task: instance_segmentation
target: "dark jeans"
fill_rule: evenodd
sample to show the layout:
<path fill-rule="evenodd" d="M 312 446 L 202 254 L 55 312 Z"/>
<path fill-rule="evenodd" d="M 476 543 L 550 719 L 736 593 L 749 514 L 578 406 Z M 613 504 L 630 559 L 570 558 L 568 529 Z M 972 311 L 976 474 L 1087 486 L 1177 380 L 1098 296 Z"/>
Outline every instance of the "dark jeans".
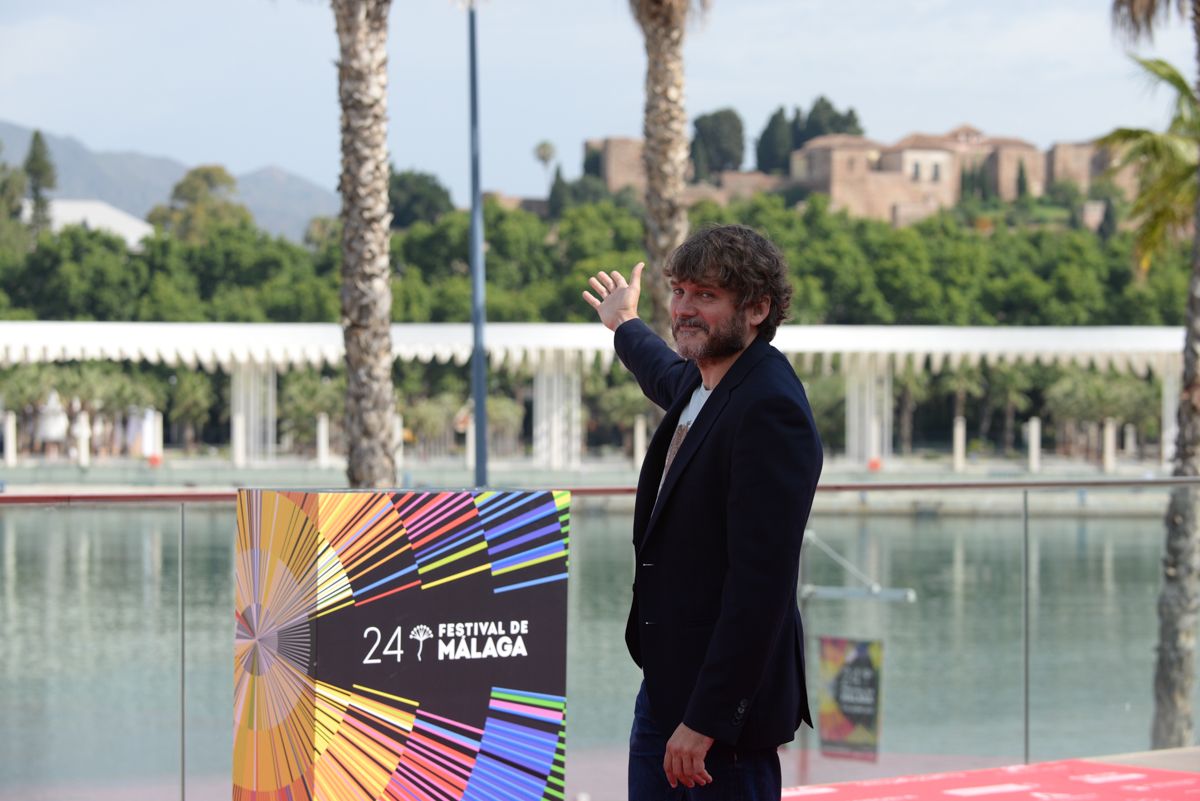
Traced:
<path fill-rule="evenodd" d="M 714 743 L 705 760 L 705 767 L 714 780 L 710 784 L 689 789 L 680 784 L 673 790 L 668 783 L 663 768 L 666 744 L 672 732 L 661 732 L 651 717 L 643 681 L 636 700 L 630 742 L 628 778 L 628 801 L 779 801 L 781 794 L 781 769 L 776 749 L 756 750 L 739 750 L 721 743 Z"/>

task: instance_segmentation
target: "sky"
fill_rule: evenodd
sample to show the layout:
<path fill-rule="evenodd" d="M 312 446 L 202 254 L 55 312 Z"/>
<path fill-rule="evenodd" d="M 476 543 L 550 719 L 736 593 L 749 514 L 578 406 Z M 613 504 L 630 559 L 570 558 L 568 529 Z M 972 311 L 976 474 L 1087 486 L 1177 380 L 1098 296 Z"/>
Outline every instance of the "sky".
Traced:
<path fill-rule="evenodd" d="M 1128 55 L 1131 46 L 1110 31 L 1109 0 L 713 0 L 708 16 L 689 27 L 684 45 L 688 118 L 731 106 L 742 116 L 748 141 L 745 168 L 753 168 L 753 142 L 776 107 L 809 106 L 818 94 L 856 110 L 868 136 L 887 145 L 914 131 L 940 133 L 967 122 L 992 135 L 1021 137 L 1040 146 L 1089 139 L 1120 125 L 1160 127 L 1168 120 L 1169 94 L 1152 89 Z M 340 162 L 334 21 L 329 4 L 315 0 L 3 0 L 0 4 L 0 119 L 77 139 L 93 150 L 165 155 L 190 165 L 219 163 L 235 174 L 277 165 L 335 191 Z M 627 0 L 480 0 L 477 7 L 483 190 L 544 197 L 549 177 L 532 154 L 538 141 L 551 141 L 568 180 L 581 172 L 584 139 L 641 135 L 645 53 Z M 389 19 L 389 147 L 396 167 L 435 173 L 461 207 L 470 201 L 467 15 L 461 0 L 394 0 Z M 1134 53 L 1165 58 L 1192 75 L 1196 58 L 1186 25 L 1174 19 Z"/>

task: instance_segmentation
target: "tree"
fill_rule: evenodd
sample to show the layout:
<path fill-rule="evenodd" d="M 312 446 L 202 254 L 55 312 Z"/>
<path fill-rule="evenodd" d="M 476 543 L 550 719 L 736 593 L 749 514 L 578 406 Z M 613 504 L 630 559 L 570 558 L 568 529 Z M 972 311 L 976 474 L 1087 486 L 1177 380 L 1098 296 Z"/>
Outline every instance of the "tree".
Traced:
<path fill-rule="evenodd" d="M 35 130 L 32 136 L 28 153 L 23 166 L 28 183 L 30 197 L 32 201 L 31 227 L 35 237 L 50 226 L 49 201 L 46 192 L 56 187 L 56 171 L 50 156 L 49 150 L 40 131 Z"/>
<path fill-rule="evenodd" d="M 930 377 L 923 364 L 914 365 L 908 362 L 895 376 L 895 383 L 898 390 L 899 422 L 899 433 L 901 452 L 906 455 L 912 455 L 913 429 L 913 419 L 917 405 L 927 399 L 930 393 Z"/>
<path fill-rule="evenodd" d="M 667 257 L 686 238 L 688 219 L 682 196 L 688 163 L 687 118 L 684 103 L 683 43 L 686 25 L 693 12 L 702 14 L 709 6 L 709 0 L 630 0 L 631 10 L 642 31 L 647 59 L 645 88 L 643 164 L 647 180 L 646 195 L 646 240 L 649 313 L 645 316 L 652 328 L 665 338 L 669 333 L 666 286 L 661 273 Z"/>
<path fill-rule="evenodd" d="M 1129 211 L 1135 221 L 1135 253 L 1138 268 L 1143 272 L 1149 269 L 1152 259 L 1192 224 L 1198 196 L 1197 172 L 1200 143 L 1200 99 L 1191 85 L 1173 66 L 1161 59 L 1135 59 L 1155 82 L 1167 85 L 1175 91 L 1174 113 L 1166 131 L 1160 132 L 1145 129 L 1117 128 L 1096 142 L 1121 154 L 1111 169 L 1116 170 L 1135 164 L 1138 174 L 1138 192 Z"/>
<path fill-rule="evenodd" d="M 397 172 L 389 164 L 389 176 L 387 193 L 389 206 L 392 214 L 391 227 L 397 229 L 406 229 L 416 221 L 436 222 L 442 215 L 454 210 L 449 192 L 434 175 L 410 170 Z"/>
<path fill-rule="evenodd" d="M 990 368 L 988 379 L 988 402 L 990 406 L 1002 410 L 1004 415 L 1003 445 L 1005 454 L 1013 453 L 1015 441 L 1015 413 L 1027 411 L 1031 403 L 1028 393 L 1032 385 L 1028 370 L 1009 365 L 1003 366 L 998 365 Z"/>
<path fill-rule="evenodd" d="M 30 246 L 31 232 L 21 221 L 22 203 L 26 190 L 26 176 L 21 169 L 8 166 L 0 159 L 0 283 L 4 280 L 5 274 L 16 267 L 24 258 Z M 8 304 L 7 296 L 0 290 L 0 313 L 4 312 Z"/>
<path fill-rule="evenodd" d="M 571 197 L 570 186 L 562 176 L 561 167 L 556 167 L 549 191 L 547 201 L 549 217 L 553 219 L 559 219 L 565 210 L 571 203 Z"/>
<path fill-rule="evenodd" d="M 791 139 L 791 149 L 796 150 L 803 146 L 805 139 L 805 129 L 806 121 L 803 109 L 796 105 L 793 109 L 793 115 L 789 123 Z"/>
<path fill-rule="evenodd" d="M 311 452 L 315 451 L 317 436 L 317 419 L 324 413 L 335 428 L 343 416 L 346 391 L 346 380 L 343 372 L 330 376 L 313 369 L 292 370 L 283 376 L 279 405 L 279 417 L 282 430 L 289 435 L 296 444 Z"/>
<path fill-rule="evenodd" d="M 830 100 L 822 95 L 816 99 L 806 117 L 798 138 L 793 139 L 793 149 L 799 149 L 807 142 L 820 136 L 838 133 L 856 135 L 863 135 L 863 130 L 858 120 L 856 112 L 851 108 L 844 112 L 839 112 Z M 794 132 L 800 126 L 793 126 Z M 800 119 L 799 112 L 796 120 Z"/>
<path fill-rule="evenodd" d="M 550 177 L 550 167 L 554 160 L 556 153 L 553 145 L 550 141 L 543 140 L 537 144 L 534 150 L 535 157 L 542 165 L 547 176 L 548 184 Z"/>
<path fill-rule="evenodd" d="M 21 169 L 10 167 L 0 160 L 0 220 L 20 220 L 22 201 L 25 195 L 27 182 L 25 173 Z M 0 152 L 2 152 L 2 143 L 0 143 Z"/>
<path fill-rule="evenodd" d="M 694 122 L 695 134 L 691 146 L 695 181 L 708 180 L 712 173 L 739 169 L 744 159 L 744 131 L 741 119 L 735 110 L 729 108 L 698 116 Z"/>
<path fill-rule="evenodd" d="M 1193 743 L 1194 725 L 1191 703 L 1196 671 L 1195 637 L 1200 611 L 1200 519 L 1197 514 L 1198 492 L 1190 486 L 1173 489 L 1166 516 L 1165 555 L 1162 563 L 1163 583 L 1158 602 L 1160 628 L 1155 673 L 1155 709 L 1151 740 L 1155 748 L 1187 746 Z M 1173 473 L 1177 476 L 1200 476 L 1200 226 L 1193 232 L 1192 267 L 1187 298 L 1187 318 L 1183 360 L 1182 390 L 1178 410 L 1178 431 Z M 1134 39 L 1151 36 L 1156 25 L 1172 15 L 1172 7 L 1192 25 L 1198 55 L 1200 45 L 1200 0 L 1168 2 L 1164 0 L 1114 0 L 1111 8 L 1114 26 Z M 1193 136 L 1189 147 L 1192 161 L 1190 198 L 1179 189 L 1170 172 L 1142 184 L 1135 205 L 1146 196 L 1162 193 L 1162 199 L 1172 198 L 1179 202 L 1191 201 L 1191 218 L 1200 219 L 1197 139 Z M 1196 129 L 1195 94 L 1190 92 L 1191 103 L 1185 103 L 1182 91 L 1176 109 L 1176 118 L 1190 119 L 1193 133 Z M 1159 202 L 1149 196 L 1143 205 L 1152 208 Z M 1183 158 L 1177 158 L 1167 161 L 1173 168 Z"/>
<path fill-rule="evenodd" d="M 219 230 L 235 228 L 253 229 L 253 219 L 248 209 L 233 199 L 236 189 L 236 179 L 221 165 L 203 165 L 188 171 L 174 187 L 168 204 L 155 206 L 147 215 L 147 220 L 157 228 L 190 245 L 207 243 Z"/>
<path fill-rule="evenodd" d="M 790 156 L 792 149 L 792 135 L 784 108 L 780 106 L 770 117 L 756 144 L 756 164 L 759 171 L 771 174 L 787 174 L 790 167 Z"/>
<path fill-rule="evenodd" d="M 969 398 L 981 398 L 985 393 L 985 388 L 979 368 L 970 366 L 964 364 L 948 370 L 940 375 L 940 382 L 942 389 L 952 395 L 954 400 L 954 417 L 965 417 L 966 411 L 966 403 Z"/>
<path fill-rule="evenodd" d="M 339 44 L 338 77 L 342 158 L 340 181 L 343 261 L 342 266 L 341 313 L 347 374 L 346 429 L 348 444 L 347 474 L 351 487 L 382 487 L 395 483 L 393 431 L 395 401 L 392 383 L 390 252 L 388 231 L 392 216 L 389 209 L 387 143 L 387 47 L 390 0 L 331 0 Z"/>
<path fill-rule="evenodd" d="M 171 392 L 171 401 L 169 418 L 172 423 L 182 425 L 185 452 L 191 453 L 197 438 L 197 433 L 208 419 L 215 399 L 212 383 L 208 376 L 202 372 L 188 371 L 180 371 L 175 374 Z"/>
<path fill-rule="evenodd" d="M 1022 199 L 1029 196 L 1029 188 L 1028 179 L 1025 167 L 1024 161 L 1019 161 L 1018 170 L 1016 181 L 1016 194 L 1018 199 Z"/>

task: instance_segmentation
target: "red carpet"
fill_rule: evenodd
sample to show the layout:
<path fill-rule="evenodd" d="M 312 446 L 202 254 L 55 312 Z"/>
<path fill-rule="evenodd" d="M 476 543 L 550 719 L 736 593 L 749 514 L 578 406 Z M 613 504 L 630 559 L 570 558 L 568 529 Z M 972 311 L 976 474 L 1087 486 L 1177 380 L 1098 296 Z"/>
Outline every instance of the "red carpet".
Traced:
<path fill-rule="evenodd" d="M 1011 767 L 891 778 L 790 788 L 784 790 L 782 799 L 833 801 L 904 801 L 974 799 L 1009 801 L 1024 799 L 1037 801 L 1200 801 L 1200 773 L 1132 767 L 1079 760 L 1065 760 Z"/>

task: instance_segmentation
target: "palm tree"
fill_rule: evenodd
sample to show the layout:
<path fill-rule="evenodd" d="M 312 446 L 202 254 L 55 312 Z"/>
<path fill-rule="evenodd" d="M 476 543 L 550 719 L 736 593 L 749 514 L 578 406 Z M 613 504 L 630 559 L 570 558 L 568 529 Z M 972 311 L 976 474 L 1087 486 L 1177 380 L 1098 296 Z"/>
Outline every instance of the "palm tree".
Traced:
<path fill-rule="evenodd" d="M 1152 728 L 1152 745 L 1157 748 L 1192 745 L 1194 730 L 1191 702 L 1196 673 L 1195 636 L 1200 614 L 1200 520 L 1197 516 L 1197 491 L 1191 486 L 1173 489 L 1166 516 L 1165 554 L 1162 562 L 1163 582 L 1158 601 L 1159 633 L 1155 674 L 1155 710 Z M 1200 224 L 1195 224 L 1188 297 L 1181 394 L 1178 409 L 1178 428 L 1173 474 L 1177 476 L 1200 476 L 1200 279 Z M 1156 25 L 1172 16 L 1172 9 L 1193 26 L 1199 63 L 1200 57 L 1200 0 L 1113 0 L 1112 11 L 1113 25 L 1132 39 L 1150 38 Z M 1200 200 L 1193 189 L 1192 220 L 1200 223 Z M 1142 184 L 1142 195 L 1152 187 Z"/>
<path fill-rule="evenodd" d="M 181 370 L 176 373 L 171 391 L 170 422 L 182 425 L 185 452 L 189 454 L 193 451 L 197 435 L 209 417 L 215 398 L 210 378 L 202 372 Z"/>
<path fill-rule="evenodd" d="M 976 367 L 962 364 L 943 373 L 940 378 L 940 382 L 944 391 L 954 395 L 954 418 L 965 417 L 967 400 L 983 397 L 986 390 L 980 369 Z"/>
<path fill-rule="evenodd" d="M 554 160 L 556 153 L 554 146 L 549 140 L 543 140 L 536 145 L 534 151 L 535 158 L 541 163 L 546 174 L 548 187 L 552 182 L 550 171 L 551 164 Z"/>
<path fill-rule="evenodd" d="M 1131 128 L 1117 128 L 1096 142 L 1120 154 L 1111 171 L 1131 165 L 1138 171 L 1140 190 L 1132 205 L 1131 214 L 1137 225 L 1135 236 L 1135 253 L 1140 273 L 1144 273 L 1149 267 L 1153 256 L 1169 244 L 1174 237 L 1187 230 L 1196 208 L 1198 184 L 1196 179 L 1200 146 L 1200 102 L 1194 89 L 1173 66 L 1164 60 L 1134 58 L 1152 79 L 1173 89 L 1176 95 L 1172 120 L 1165 132 Z"/>
<path fill-rule="evenodd" d="M 683 44 L 686 25 L 693 13 L 705 13 L 711 0 L 630 0 L 631 10 L 643 33 L 647 62 L 645 90 L 643 163 L 646 175 L 646 243 L 650 308 L 647 320 L 652 327 L 665 337 L 669 330 L 665 284 L 661 278 L 661 270 L 669 254 L 685 240 L 688 224 L 687 211 L 682 202 L 689 151 L 684 93 Z"/>
<path fill-rule="evenodd" d="M 923 364 L 914 365 L 910 363 L 895 375 L 895 382 L 898 393 L 899 434 L 901 451 L 904 455 L 912 455 L 913 420 L 917 406 L 928 398 L 930 391 L 930 377 Z"/>
<path fill-rule="evenodd" d="M 993 367 L 989 372 L 989 404 L 1004 411 L 1003 445 L 1005 454 L 1011 454 L 1014 448 L 1015 438 L 1015 423 L 1016 413 L 1026 411 L 1031 403 L 1028 392 L 1033 385 L 1028 370 L 1011 365 Z"/>
<path fill-rule="evenodd" d="M 385 487 L 395 482 L 393 435 L 394 400 L 390 332 L 391 289 L 390 285 L 387 127 L 387 47 L 390 0 L 331 0 L 339 43 L 338 88 L 341 111 L 341 171 L 340 180 L 343 263 L 342 268 L 341 312 L 347 373 L 346 431 L 348 442 L 347 474 L 351 487 Z"/>

